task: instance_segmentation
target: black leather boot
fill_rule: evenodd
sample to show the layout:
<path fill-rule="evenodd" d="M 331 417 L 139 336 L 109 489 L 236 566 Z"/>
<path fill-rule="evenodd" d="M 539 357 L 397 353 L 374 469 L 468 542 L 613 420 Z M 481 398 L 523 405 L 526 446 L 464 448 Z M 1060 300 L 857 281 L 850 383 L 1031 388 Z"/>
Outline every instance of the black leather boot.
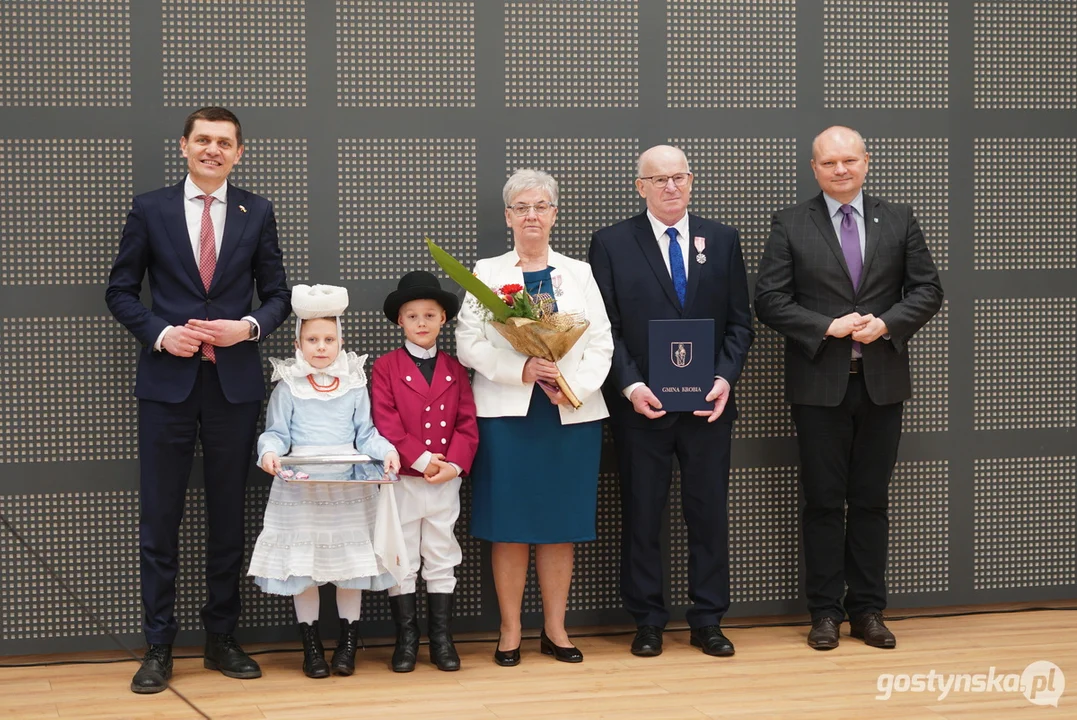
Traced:
<path fill-rule="evenodd" d="M 172 675 L 173 667 L 172 646 L 168 644 L 150 644 L 140 666 L 131 683 L 131 691 L 140 694 L 149 694 L 161 692 L 166 689 L 168 680 Z"/>
<path fill-rule="evenodd" d="M 353 675 L 355 668 L 355 657 L 360 642 L 359 631 L 359 621 L 349 621 L 342 618 L 340 622 L 340 633 L 338 642 L 331 659 L 331 669 L 334 674 L 345 676 Z"/>
<path fill-rule="evenodd" d="M 449 593 L 428 593 L 428 634 L 431 660 L 441 671 L 455 671 L 460 669 L 460 659 L 454 646 L 449 626 L 451 621 L 453 595 Z"/>
<path fill-rule="evenodd" d="M 312 624 L 300 623 L 298 625 L 303 645 L 303 671 L 306 676 L 312 678 L 327 678 L 330 674 L 329 667 L 324 658 L 324 649 L 320 639 L 318 621 L 314 621 Z"/>
<path fill-rule="evenodd" d="M 411 672 L 415 668 L 420 639 L 420 632 L 417 619 L 416 602 L 416 593 L 389 596 L 390 605 L 393 620 L 396 626 L 396 643 L 390 666 L 394 672 Z"/>

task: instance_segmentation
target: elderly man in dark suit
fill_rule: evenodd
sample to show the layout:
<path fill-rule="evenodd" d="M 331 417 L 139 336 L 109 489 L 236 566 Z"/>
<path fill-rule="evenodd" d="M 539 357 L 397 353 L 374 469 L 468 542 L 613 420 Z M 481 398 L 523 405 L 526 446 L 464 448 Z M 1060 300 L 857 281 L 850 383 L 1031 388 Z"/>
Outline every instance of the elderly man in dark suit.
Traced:
<path fill-rule="evenodd" d="M 240 613 L 239 579 L 244 549 L 244 499 L 246 479 L 251 466 L 256 425 L 265 391 L 257 341 L 279 326 L 290 312 L 290 300 L 272 206 L 266 199 L 227 184 L 227 177 L 244 152 L 239 120 L 225 108 L 207 107 L 189 115 L 179 144 L 190 171 L 181 183 L 137 196 L 129 213 L 105 296 L 112 314 L 142 343 L 134 392 L 139 400 L 140 512 L 140 549 L 144 632 L 149 648 L 130 688 L 138 694 L 164 691 L 173 666 L 171 649 L 178 627 L 174 612 L 179 551 L 178 534 L 197 436 L 202 440 L 207 522 L 207 601 L 201 616 L 207 635 L 204 666 L 234 678 L 259 678 L 260 666 L 231 637 Z M 152 303 L 148 308 L 140 300 L 141 286 L 148 276 Z M 256 289 L 262 305 L 250 310 Z"/>
<path fill-rule="evenodd" d="M 746 275 L 737 229 L 687 213 L 693 180 L 684 152 L 671 146 L 655 146 L 639 157 L 635 186 L 646 202 L 646 212 L 594 233 L 588 257 L 611 321 L 614 344 L 613 364 L 605 390 L 618 457 L 622 497 L 621 589 L 626 609 L 633 615 L 638 629 L 630 650 L 641 657 L 661 654 L 663 629 L 670 616 L 663 599 L 663 571 L 659 537 L 668 497 L 674 456 L 680 464 L 683 512 L 688 531 L 688 588 L 692 606 L 687 612 L 692 644 L 711 656 L 733 656 L 734 647 L 719 626 L 729 606 L 729 576 L 727 499 L 732 424 L 737 415 L 732 389 L 739 379 L 753 335 Z M 705 398 L 711 410 L 667 413 L 648 385 L 649 325 L 651 319 L 714 319 L 713 386 Z"/>
<path fill-rule="evenodd" d="M 754 292 L 758 319 L 785 336 L 785 392 L 797 430 L 800 455 L 807 600 L 812 622 L 807 645 L 820 651 L 838 646 L 840 625 L 848 614 L 852 636 L 878 648 L 895 648 L 896 639 L 881 617 L 886 605 L 885 575 L 888 541 L 888 485 L 896 461 L 904 400 L 912 396 L 907 342 L 941 307 L 943 293 L 937 271 L 910 206 L 891 203 L 861 192 L 870 162 L 864 141 L 854 129 L 831 126 L 814 139 L 811 164 L 822 192 L 807 202 L 775 213 Z"/>

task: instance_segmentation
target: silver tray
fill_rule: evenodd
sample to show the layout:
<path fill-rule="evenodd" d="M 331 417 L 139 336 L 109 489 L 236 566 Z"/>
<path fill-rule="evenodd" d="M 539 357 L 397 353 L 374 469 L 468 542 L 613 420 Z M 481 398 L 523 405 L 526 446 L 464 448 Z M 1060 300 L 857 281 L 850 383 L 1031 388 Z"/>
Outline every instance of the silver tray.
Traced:
<path fill-rule="evenodd" d="M 294 468 L 322 465 L 351 465 L 356 468 L 381 463 L 368 455 L 362 454 L 340 454 L 336 455 L 286 456 L 280 456 L 282 470 L 276 475 L 287 482 L 302 483 L 374 484 L 383 484 L 399 482 L 399 476 L 390 472 L 388 480 L 381 476 L 373 478 L 333 478 L 319 477 L 313 473 L 304 473 L 308 477 L 296 477 Z"/>

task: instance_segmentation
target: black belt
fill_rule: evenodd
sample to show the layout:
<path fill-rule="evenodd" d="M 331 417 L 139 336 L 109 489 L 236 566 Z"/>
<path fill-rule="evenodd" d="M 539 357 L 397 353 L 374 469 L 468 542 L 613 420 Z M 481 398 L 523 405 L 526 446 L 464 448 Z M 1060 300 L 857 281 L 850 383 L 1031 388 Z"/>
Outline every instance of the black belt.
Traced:
<path fill-rule="evenodd" d="M 850 374 L 861 374 L 863 371 L 862 358 L 851 358 L 850 363 Z"/>

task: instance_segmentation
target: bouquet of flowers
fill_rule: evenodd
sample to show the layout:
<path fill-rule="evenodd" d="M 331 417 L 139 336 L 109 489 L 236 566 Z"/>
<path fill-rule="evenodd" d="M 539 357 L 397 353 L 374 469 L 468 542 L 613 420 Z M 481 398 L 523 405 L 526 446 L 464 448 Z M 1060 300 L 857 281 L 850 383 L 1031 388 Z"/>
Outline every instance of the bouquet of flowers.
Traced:
<path fill-rule="evenodd" d="M 528 356 L 538 357 L 556 363 L 572 348 L 589 326 L 589 322 L 579 313 L 553 312 L 554 297 L 546 294 L 531 296 L 520 284 L 511 284 L 492 289 L 488 287 L 448 253 L 427 238 L 427 244 L 433 258 L 446 274 L 472 295 L 489 314 L 488 321 L 512 346 L 516 351 Z M 574 408 L 579 408 L 582 404 L 563 377 L 558 376 L 557 386 Z"/>

